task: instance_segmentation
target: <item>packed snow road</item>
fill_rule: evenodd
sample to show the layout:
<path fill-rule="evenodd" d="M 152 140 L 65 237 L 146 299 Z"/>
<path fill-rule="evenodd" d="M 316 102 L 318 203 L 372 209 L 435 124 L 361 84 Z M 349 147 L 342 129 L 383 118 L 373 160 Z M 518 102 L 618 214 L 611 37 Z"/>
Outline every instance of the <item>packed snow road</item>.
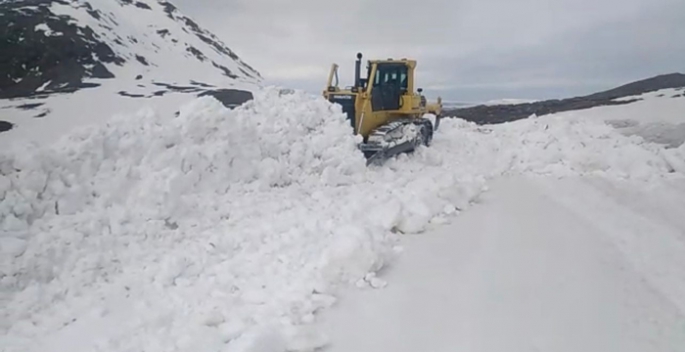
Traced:
<path fill-rule="evenodd" d="M 547 177 L 510 177 L 497 180 L 477 205 L 448 225 L 425 234 L 404 238 L 405 253 L 381 276 L 390 283 L 385 289 L 346 293 L 337 307 L 324 314 L 331 336 L 332 346 L 326 351 L 397 351 L 471 351 L 559 351 L 682 351 L 685 347 L 685 221 L 679 214 L 685 213 L 685 199 L 673 196 L 673 192 L 682 195 L 683 188 L 657 187 L 651 190 L 637 189 L 626 184 L 617 185 L 595 178 L 552 179 Z"/>

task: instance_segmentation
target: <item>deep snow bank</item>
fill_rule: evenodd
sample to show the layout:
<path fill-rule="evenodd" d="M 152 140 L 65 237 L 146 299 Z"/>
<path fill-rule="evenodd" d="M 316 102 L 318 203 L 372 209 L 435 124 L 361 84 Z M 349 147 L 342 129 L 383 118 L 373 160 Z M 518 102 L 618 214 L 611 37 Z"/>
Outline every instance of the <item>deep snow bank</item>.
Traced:
<path fill-rule="evenodd" d="M 579 119 L 603 121 L 610 124 L 624 135 L 637 135 L 648 141 L 674 148 L 678 147 L 685 143 L 685 121 L 682 113 L 685 109 L 685 87 L 675 89 L 664 89 L 640 95 L 616 99 L 617 100 L 639 100 L 631 104 L 612 107 L 597 107 L 589 110 L 567 112 L 558 115 L 570 119 Z"/>
<path fill-rule="evenodd" d="M 563 175 L 588 173 L 646 181 L 675 176 L 684 155 L 620 135 L 602 123 L 551 118 L 526 120 L 485 129 L 459 120 L 443 119 L 432 148 L 422 148 L 412 155 L 403 155 L 379 168 L 367 168 L 340 108 L 301 93 L 283 94 L 272 88 L 257 93 L 254 100 L 231 112 L 209 96 L 184 106 L 178 117 L 148 111 L 111 120 L 106 126 L 85 129 L 50 147 L 27 152 L 0 154 L 0 206 L 2 262 L 0 267 L 3 343 L 19 351 L 41 351 L 48 347 L 74 351 L 103 350 L 192 351 L 304 350 L 320 346 L 327 341 L 313 326 L 316 311 L 333 303 L 337 284 L 385 285 L 372 274 L 391 260 L 398 233 L 419 232 L 466 207 L 485 188 L 488 178 L 511 172 Z"/>
<path fill-rule="evenodd" d="M 20 351 L 56 344 L 70 350 L 92 350 L 94 344 L 103 350 L 139 349 L 153 351 L 218 349 L 241 350 L 257 343 L 277 343 L 294 350 L 321 345 L 320 336 L 294 326 L 310 323 L 316 310 L 333 302 L 334 284 L 355 282 L 384 285 L 372 275 L 392 255 L 394 231 L 419 231 L 434 215 L 463 206 L 480 191 L 481 180 L 460 179 L 460 172 L 413 174 L 389 169 L 379 173 L 368 170 L 338 106 L 299 93 L 282 95 L 276 90 L 265 90 L 244 106 L 231 112 L 209 97 L 184 106 L 178 117 L 143 110 L 138 115 L 113 118 L 106 126 L 85 128 L 49 148 L 2 154 L 0 161 L 0 191 L 4 198 L 0 210 L 3 231 L 0 243 L 3 252 L 0 275 L 3 298 L 2 327 Z M 88 338 L 71 339 L 72 334 L 88 330 Z"/>

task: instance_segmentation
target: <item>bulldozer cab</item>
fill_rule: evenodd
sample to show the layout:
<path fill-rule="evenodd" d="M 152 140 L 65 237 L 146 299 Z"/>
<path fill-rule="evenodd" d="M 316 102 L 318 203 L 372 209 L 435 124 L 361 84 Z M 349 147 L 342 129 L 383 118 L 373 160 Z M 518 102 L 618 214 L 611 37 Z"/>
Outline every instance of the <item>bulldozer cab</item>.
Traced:
<path fill-rule="evenodd" d="M 369 75 L 371 82 L 371 105 L 373 111 L 378 111 L 399 110 L 402 106 L 403 101 L 402 96 L 409 92 L 409 66 L 403 62 L 379 62 L 370 64 Z"/>

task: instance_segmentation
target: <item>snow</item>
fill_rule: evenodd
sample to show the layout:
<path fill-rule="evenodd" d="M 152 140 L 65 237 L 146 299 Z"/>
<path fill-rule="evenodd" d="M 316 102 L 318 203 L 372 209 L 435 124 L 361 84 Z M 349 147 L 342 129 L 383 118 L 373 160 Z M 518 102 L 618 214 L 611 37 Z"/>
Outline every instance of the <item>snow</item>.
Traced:
<path fill-rule="evenodd" d="M 622 134 L 630 136 L 635 135 L 648 141 L 664 145 L 672 148 L 676 148 L 685 142 L 685 116 L 683 112 L 685 108 L 685 97 L 683 87 L 673 89 L 664 89 L 636 96 L 614 99 L 618 100 L 626 100 L 643 99 L 627 105 L 615 106 L 605 106 L 579 111 L 565 112 L 556 115 L 570 119 L 583 119 L 606 122 L 617 128 Z"/>
<path fill-rule="evenodd" d="M 35 92 L 43 92 L 48 85 L 53 82 L 50 80 L 48 81 L 47 81 L 42 85 L 35 90 Z"/>
<path fill-rule="evenodd" d="M 448 224 L 422 235 L 403 238 L 404 252 L 382 276 L 390 283 L 382 290 L 347 291 L 336 305 L 320 318 L 331 338 L 330 352 L 347 351 L 513 351 L 679 351 L 685 346 L 684 267 L 685 263 L 683 183 L 666 183 L 650 188 L 640 182 L 618 182 L 604 178 L 575 176 L 562 179 L 513 175 L 497 179 L 476 206 Z"/>
<path fill-rule="evenodd" d="M 685 147 L 667 149 L 636 136 L 624 136 L 601 120 L 560 115 L 524 120 L 485 128 L 457 119 L 443 119 L 430 148 L 421 147 L 413 154 L 400 156 L 379 167 L 367 167 L 340 107 L 300 92 L 269 88 L 255 92 L 255 100 L 230 111 L 212 98 L 194 99 L 181 105 L 178 116 L 151 108 L 116 116 L 102 124 L 83 127 L 50 144 L 34 146 L 14 144 L 0 153 L 0 244 L 1 344 L 8 351 L 43 351 L 47 349 L 77 351 L 309 351 L 332 342 L 319 322 L 320 313 L 335 304 L 346 287 L 390 289 L 399 282 L 382 274 L 402 253 L 405 240 L 421 233 L 417 242 L 456 217 L 476 212 L 492 181 L 511 174 L 548 179 L 587 177 L 640 186 L 643 191 L 673 184 L 658 192 L 681 208 L 683 190 Z M 642 275 L 659 274 L 648 281 L 678 308 L 658 317 L 668 326 L 682 316 L 683 277 L 680 272 L 682 248 L 674 238 L 683 227 L 664 230 L 648 220 L 626 220 L 623 227 L 603 240 L 624 241 L 619 248 Z M 521 217 L 540 212 L 549 215 L 542 227 L 549 228 L 558 223 L 567 242 L 550 243 L 551 253 L 542 245 L 537 254 L 550 260 L 567 248 L 575 248 L 563 258 L 583 258 L 583 250 L 596 250 L 594 260 L 617 247 L 582 241 L 594 238 L 592 231 L 614 231 L 619 226 L 604 228 L 566 217 L 567 209 L 546 212 L 551 203 L 543 200 L 507 215 L 527 189 L 522 187 L 505 210 L 482 216 L 481 221 L 504 232 Z M 522 228 L 511 239 L 494 230 L 485 248 L 493 257 L 545 237 L 539 228 Z M 576 280 L 597 268 L 586 261 L 577 269 L 560 259 L 553 267 L 538 266 L 527 284 L 536 286 L 557 267 Z M 581 216 L 598 216 L 611 210 L 589 195 L 557 202 L 589 210 Z M 530 266 L 513 266 L 491 292 L 510 292 L 518 287 L 505 278 L 522 276 Z M 600 304 L 621 290 L 602 281 L 614 271 L 600 272 L 588 280 L 608 289 Z M 467 318 L 498 308 L 497 302 L 487 302 Z M 680 226 L 682 222 L 676 213 L 654 213 Z M 484 274 L 476 264 L 469 277 L 477 283 Z M 625 279 L 646 295 L 633 274 Z M 658 233 L 657 244 L 639 234 Z M 573 305 L 553 311 L 560 315 L 573 311 Z M 491 268 L 493 272 L 511 264 L 504 260 Z M 449 253 L 433 256 L 437 262 L 449 260 Z M 514 318 L 524 314 L 507 305 Z M 632 213 L 616 213 L 612 224 L 620 224 L 619 216 Z M 630 112 L 633 104 L 612 108 Z M 568 197 L 586 190 L 569 188 Z M 525 307 L 534 308 L 536 301 L 529 297 Z M 618 318 L 644 317 L 645 312 Z M 422 271 L 427 281 L 434 271 Z M 472 228 L 456 229 L 468 235 Z M 554 305 L 553 296 L 542 303 Z M 536 321 L 541 328 L 550 320 Z M 641 247 L 649 256 L 640 258 Z"/>
<path fill-rule="evenodd" d="M 681 95 L 683 92 L 683 88 L 665 88 L 667 89 L 662 89 L 649 92 L 638 95 L 629 96 L 612 99 L 615 101 L 621 101 L 644 100 L 651 100 L 653 101 L 658 99 L 656 98 L 661 98 L 665 97 L 670 98 L 676 95 Z"/>
<path fill-rule="evenodd" d="M 529 103 L 533 103 L 537 101 L 537 100 L 528 99 L 508 98 L 504 98 L 500 99 L 490 100 L 483 103 L 483 105 L 513 105 Z"/>
<path fill-rule="evenodd" d="M 62 34 L 58 32 L 54 32 L 44 23 L 42 23 L 35 26 L 35 31 L 43 31 L 45 36 L 59 35 Z"/>
<path fill-rule="evenodd" d="M 447 110 L 450 109 L 454 109 L 473 106 L 477 105 L 477 103 L 470 102 L 460 101 L 442 100 L 443 109 Z"/>
<path fill-rule="evenodd" d="M 0 101 L 0 109 L 6 108 L 7 114 L 3 114 L 2 119 L 17 125 L 14 129 L 0 134 L 0 149 L 9 148 L 16 144 L 30 142 L 40 146 L 48 145 L 55 142 L 64 135 L 73 131 L 78 128 L 92 126 L 103 126 L 112 116 L 133 114 L 142 109 L 152 109 L 161 114 L 173 114 L 178 110 L 179 104 L 188 103 L 197 98 L 194 94 L 170 92 L 162 96 L 150 98 L 132 98 L 118 95 L 117 92 L 127 88 L 128 84 L 117 79 L 112 81 L 102 82 L 103 86 L 91 89 L 84 89 L 73 93 L 53 95 L 44 100 L 32 99 L 6 100 Z M 41 103 L 44 104 L 34 109 L 22 110 L 15 107 L 25 104 Z M 48 113 L 45 117 L 34 117 L 42 113 Z M 249 90 L 255 89 L 249 86 L 242 87 Z"/>
<path fill-rule="evenodd" d="M 401 125 L 397 128 L 389 131 L 383 135 L 376 135 L 369 138 L 367 142 L 371 144 L 375 144 L 384 148 L 390 148 L 410 141 L 414 141 L 419 138 L 420 130 L 418 126 L 414 124 L 408 124 L 404 125 Z M 430 121 L 434 124 L 434 119 Z"/>
<path fill-rule="evenodd" d="M 505 167 L 487 183 L 488 188 L 468 211 L 430 228 L 420 236 L 402 236 L 399 243 L 404 253 L 383 270 L 382 279 L 388 284 L 381 290 L 344 291 L 337 305 L 319 317 L 331 340 L 329 351 L 455 351 L 680 351 L 685 345 L 685 221 L 684 144 L 678 147 L 611 127 L 615 118 L 631 119 L 636 125 L 662 122 L 683 123 L 681 101 L 654 94 L 637 103 L 570 112 L 475 129 L 484 135 L 466 141 L 465 146 L 492 144 L 482 157 L 494 159 L 494 169 Z"/>
<path fill-rule="evenodd" d="M 473 107 L 480 105 L 486 105 L 490 106 L 499 105 L 512 105 L 529 103 L 533 103 L 539 100 L 530 99 L 508 98 L 503 98 L 499 99 L 495 99 L 484 101 L 464 102 L 466 101 L 456 101 L 442 100 L 443 108 L 447 110 L 451 109 L 455 109 Z"/>
<path fill-rule="evenodd" d="M 379 171 L 368 170 L 340 108 L 301 93 L 281 94 L 276 89 L 259 93 L 254 101 L 231 112 L 212 98 L 199 99 L 182 108 L 178 117 L 146 110 L 135 115 L 115 117 L 105 125 L 81 129 L 47 148 L 15 146 L 16 152 L 3 152 L 1 164 L 5 196 L 1 209 L 3 234 L 1 244 L 7 253 L 2 262 L 3 320 L 14 350 L 38 351 L 51 345 L 75 351 L 138 349 L 161 351 L 188 348 L 222 348 L 239 351 L 264 342 L 282 343 L 289 348 L 315 347 L 326 342 L 308 326 L 316 311 L 334 302 L 335 287 L 340 284 L 383 285 L 368 274 L 381 268 L 392 256 L 396 232 L 420 231 L 433 217 L 457 206 L 464 209 L 483 183 L 481 179 L 455 171 L 436 177 L 442 166 L 427 167 L 432 173 L 412 176 L 409 167 L 400 165 Z"/>

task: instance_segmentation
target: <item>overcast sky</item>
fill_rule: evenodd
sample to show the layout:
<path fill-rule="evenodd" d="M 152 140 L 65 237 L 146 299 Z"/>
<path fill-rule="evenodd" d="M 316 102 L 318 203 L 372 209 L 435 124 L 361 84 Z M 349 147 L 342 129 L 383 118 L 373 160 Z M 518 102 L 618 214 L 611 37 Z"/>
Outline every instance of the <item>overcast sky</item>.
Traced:
<path fill-rule="evenodd" d="M 290 86 L 316 92 L 323 90 L 330 63 L 335 62 L 341 65 L 342 84 L 351 84 L 353 75 L 355 55 L 360 51 L 368 58 L 409 57 L 418 60 L 417 82 L 431 98 L 441 94 L 445 100 L 470 102 L 504 98 L 540 99 L 565 97 L 593 92 L 662 73 L 685 72 L 685 0 L 327 0 L 174 0 L 182 11 L 213 32 L 265 77 L 267 83 Z"/>

